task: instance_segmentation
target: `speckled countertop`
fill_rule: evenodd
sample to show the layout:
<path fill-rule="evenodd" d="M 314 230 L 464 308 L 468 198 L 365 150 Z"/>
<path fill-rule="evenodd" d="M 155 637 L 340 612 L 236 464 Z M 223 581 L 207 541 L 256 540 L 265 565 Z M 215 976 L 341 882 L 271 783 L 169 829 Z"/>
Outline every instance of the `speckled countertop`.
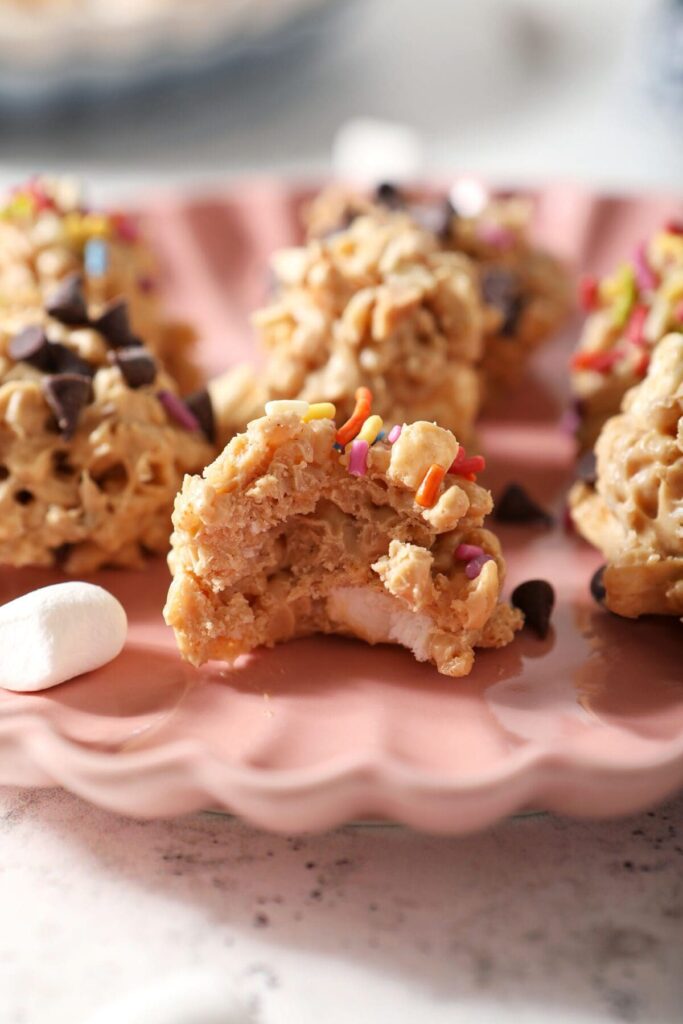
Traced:
<path fill-rule="evenodd" d="M 611 823 L 580 823 L 541 816 L 510 821 L 484 834 L 461 839 L 423 837 L 398 828 L 350 828 L 317 837 L 289 838 L 264 835 L 234 820 L 206 814 L 150 824 L 112 816 L 61 792 L 0 789 L 0 1021 L 4 1024 L 84 1024 L 96 1010 L 127 991 L 196 971 L 218 974 L 245 1003 L 254 1024 L 341 1024 L 345 1022 L 544 1022 L 626 1021 L 668 1024 L 681 1021 L 683 991 L 683 798 L 638 817 Z"/>

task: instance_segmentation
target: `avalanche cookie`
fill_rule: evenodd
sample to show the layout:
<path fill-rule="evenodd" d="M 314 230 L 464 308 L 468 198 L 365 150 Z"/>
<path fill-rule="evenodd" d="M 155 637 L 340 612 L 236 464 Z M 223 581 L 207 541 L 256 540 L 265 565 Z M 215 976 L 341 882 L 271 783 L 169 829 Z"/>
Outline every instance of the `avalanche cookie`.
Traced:
<path fill-rule="evenodd" d="M 474 270 L 469 260 L 458 253 L 442 251 L 435 236 L 416 225 L 409 217 L 400 214 L 385 218 L 361 215 L 346 229 L 323 239 L 314 239 L 305 246 L 277 252 L 273 260 L 278 292 L 269 306 L 257 313 L 254 320 L 267 354 L 263 386 L 267 398 L 315 401 L 325 397 L 335 402 L 341 417 L 351 415 L 358 386 L 369 386 L 374 393 L 377 412 L 390 422 L 431 418 L 467 438 L 480 405 L 476 364 L 481 356 L 481 313 Z"/>
<path fill-rule="evenodd" d="M 425 421 L 396 427 L 383 437 L 381 420 L 369 410 L 370 395 L 359 389 L 356 414 L 338 430 L 333 422 L 334 408 L 328 403 L 274 402 L 199 476 L 187 478 L 176 501 L 170 565 L 174 577 L 163 615 L 173 628 L 182 655 L 196 666 L 212 658 L 230 662 L 255 648 L 318 632 L 354 636 L 371 643 L 397 643 L 408 648 L 419 661 L 431 661 L 444 675 L 463 676 L 472 670 L 475 648 L 506 646 L 522 623 L 522 614 L 499 600 L 505 566 L 497 539 L 483 524 L 492 507 L 491 495 L 475 481 L 481 458 L 467 458 L 451 432 Z"/>
<path fill-rule="evenodd" d="M 192 361 L 193 331 L 188 325 L 167 321 L 161 308 L 156 283 L 156 266 L 151 251 L 136 222 L 130 215 L 92 210 L 85 205 L 80 188 L 70 179 L 39 177 L 13 190 L 0 207 L 0 310 L 41 306 L 63 280 L 80 274 L 88 304 L 103 306 L 117 299 L 125 300 L 134 333 L 142 337 L 183 391 L 191 390 L 198 382 L 198 372 Z"/>
<path fill-rule="evenodd" d="M 47 300 L 51 314 L 40 310 L 5 313 L 0 321 L 0 563 L 8 565 L 62 566 L 69 572 L 84 573 L 104 565 L 140 566 L 145 553 L 167 551 L 172 503 L 184 473 L 200 470 L 214 453 L 201 432 L 200 417 L 177 395 L 174 383 L 139 339 L 123 329 L 127 322 L 125 307 L 91 316 L 82 291 L 72 286 L 67 296 L 64 288 Z"/>
<path fill-rule="evenodd" d="M 621 401 L 627 390 L 642 380 L 646 373 L 654 346 L 669 332 L 683 329 L 683 223 L 669 222 L 646 242 L 636 248 L 631 260 L 622 264 L 615 272 L 599 281 L 593 277 L 584 278 L 581 285 L 582 305 L 589 314 L 577 349 L 572 360 L 572 382 L 580 418 L 579 440 L 582 450 L 592 446 L 606 420 L 619 412 Z"/>
<path fill-rule="evenodd" d="M 449 198 L 433 199 L 403 191 L 389 184 L 380 185 L 373 196 L 364 196 L 336 187 L 326 190 L 310 205 L 306 217 L 311 237 L 327 236 L 348 226 L 359 216 L 371 216 L 382 219 L 399 212 L 435 235 L 441 249 L 465 254 L 474 261 L 478 270 L 478 290 L 484 313 L 484 338 L 481 367 L 485 393 L 490 396 L 515 384 L 530 354 L 556 330 L 566 318 L 571 305 L 568 272 L 558 259 L 534 244 L 531 238 L 532 203 L 521 196 L 492 196 L 477 180 L 461 179 L 455 183 Z"/>
<path fill-rule="evenodd" d="M 597 481 L 576 483 L 570 495 L 571 514 L 580 533 L 603 552 L 608 562 L 602 577 L 606 605 L 617 614 L 633 617 L 648 613 L 683 616 L 683 334 L 669 334 L 654 348 L 645 380 L 626 394 L 620 414 L 606 421 L 596 445 Z"/>

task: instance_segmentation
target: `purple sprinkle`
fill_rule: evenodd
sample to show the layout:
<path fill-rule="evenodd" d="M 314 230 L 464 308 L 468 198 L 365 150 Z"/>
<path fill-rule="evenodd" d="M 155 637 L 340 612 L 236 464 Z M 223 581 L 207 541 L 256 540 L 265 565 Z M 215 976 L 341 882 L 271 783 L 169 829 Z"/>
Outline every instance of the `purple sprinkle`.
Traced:
<path fill-rule="evenodd" d="M 564 412 L 559 421 L 559 428 L 562 434 L 571 437 L 575 436 L 581 424 L 581 418 L 578 412 L 571 408 Z"/>
<path fill-rule="evenodd" d="M 514 233 L 509 229 L 503 226 L 484 222 L 479 225 L 477 229 L 477 235 L 479 239 L 488 245 L 500 250 L 510 249 L 514 247 L 516 239 Z"/>
<path fill-rule="evenodd" d="M 387 439 L 389 443 L 393 444 L 397 441 L 401 434 L 402 430 L 402 425 L 395 425 L 391 430 L 388 435 Z"/>
<path fill-rule="evenodd" d="M 465 568 L 465 574 L 468 579 L 472 580 L 478 577 L 483 567 L 486 562 L 493 560 L 492 556 L 483 552 L 470 560 L 469 560 Z"/>
<path fill-rule="evenodd" d="M 455 550 L 455 558 L 462 561 L 468 561 L 484 554 L 484 550 L 480 546 L 471 544 L 461 543 Z"/>
<path fill-rule="evenodd" d="M 648 261 L 645 243 L 640 243 L 636 248 L 634 254 L 634 266 L 635 274 L 639 289 L 645 291 L 652 291 L 656 289 L 658 282 L 657 277 L 650 266 Z"/>
<path fill-rule="evenodd" d="M 168 415 L 184 428 L 191 431 L 198 431 L 201 429 L 199 421 L 182 400 L 175 394 L 167 390 L 160 390 L 157 394 L 158 399 L 164 407 Z"/>
<path fill-rule="evenodd" d="M 349 473 L 353 475 L 360 476 L 366 475 L 367 467 L 366 461 L 369 448 L 369 442 L 357 439 L 352 442 L 348 468 Z"/>

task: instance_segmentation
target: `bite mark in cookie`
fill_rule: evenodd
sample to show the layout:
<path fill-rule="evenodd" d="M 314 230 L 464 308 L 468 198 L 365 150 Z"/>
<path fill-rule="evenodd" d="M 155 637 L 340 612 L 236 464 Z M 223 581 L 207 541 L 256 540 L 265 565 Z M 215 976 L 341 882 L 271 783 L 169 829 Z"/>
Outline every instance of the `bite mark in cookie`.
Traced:
<path fill-rule="evenodd" d="M 367 430 L 373 441 L 359 438 L 372 413 L 350 430 L 328 418 L 309 418 L 296 402 L 289 407 L 279 404 L 250 424 L 201 475 L 186 479 L 176 503 L 170 565 L 174 577 L 163 615 L 174 629 L 181 654 L 195 665 L 213 658 L 230 662 L 254 648 L 317 632 L 356 636 L 370 643 L 398 643 L 409 648 L 418 660 L 432 662 L 444 675 L 461 676 L 472 670 L 475 648 L 504 646 L 522 624 L 522 614 L 499 600 L 505 566 L 498 541 L 483 525 L 492 504 L 489 493 L 472 480 L 448 472 L 460 447 L 451 432 L 424 421 L 377 432 L 376 422 Z M 367 396 L 361 393 L 357 403 L 363 407 Z"/>

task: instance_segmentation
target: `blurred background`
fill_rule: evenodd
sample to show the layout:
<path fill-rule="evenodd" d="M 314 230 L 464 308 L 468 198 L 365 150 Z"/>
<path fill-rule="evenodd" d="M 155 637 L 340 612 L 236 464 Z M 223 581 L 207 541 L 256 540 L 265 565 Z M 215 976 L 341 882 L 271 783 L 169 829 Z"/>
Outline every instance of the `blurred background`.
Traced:
<path fill-rule="evenodd" d="M 187 185 L 257 172 L 312 176 L 328 170 L 337 129 L 351 119 L 369 118 L 412 127 L 418 135 L 420 164 L 428 171 L 480 171 L 499 183 L 525 183 L 560 177 L 629 190 L 645 187 L 679 190 L 683 181 L 683 2 L 673 0 L 179 0 L 0 0 L 0 172 L 3 184 L 38 170 L 67 170 L 91 176 L 106 193 L 162 183 Z M 406 139 L 379 135 L 368 125 L 337 147 L 337 161 L 347 170 L 365 139 L 392 154 Z M 404 161 L 416 161 L 415 138 Z"/>

